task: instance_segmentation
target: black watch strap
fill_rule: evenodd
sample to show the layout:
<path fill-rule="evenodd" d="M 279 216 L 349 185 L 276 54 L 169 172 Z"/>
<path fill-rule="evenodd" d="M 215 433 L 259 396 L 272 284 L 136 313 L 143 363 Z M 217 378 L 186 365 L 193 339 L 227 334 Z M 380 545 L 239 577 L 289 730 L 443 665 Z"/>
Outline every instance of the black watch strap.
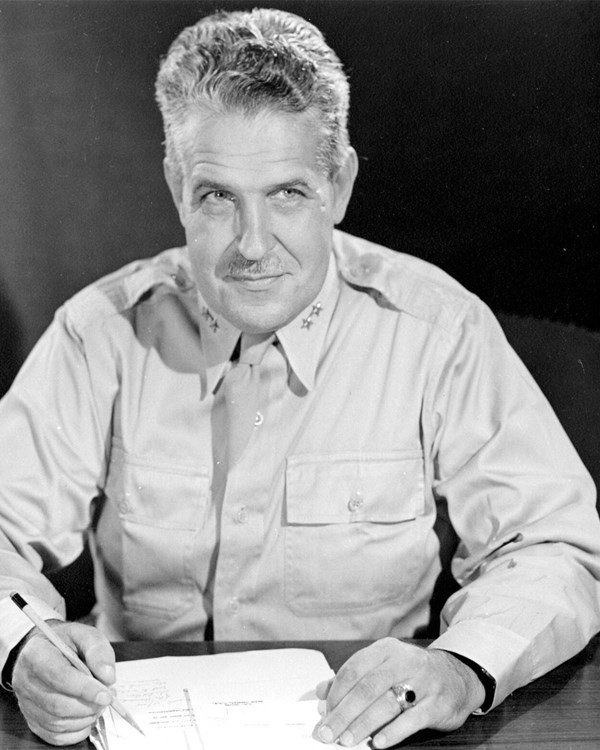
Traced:
<path fill-rule="evenodd" d="M 485 692 L 485 698 L 483 703 L 478 710 L 485 713 L 491 706 L 494 699 L 496 687 L 496 680 L 481 666 L 472 660 L 460 654 L 451 651 L 447 651 L 453 656 L 474 671 L 484 688 Z"/>

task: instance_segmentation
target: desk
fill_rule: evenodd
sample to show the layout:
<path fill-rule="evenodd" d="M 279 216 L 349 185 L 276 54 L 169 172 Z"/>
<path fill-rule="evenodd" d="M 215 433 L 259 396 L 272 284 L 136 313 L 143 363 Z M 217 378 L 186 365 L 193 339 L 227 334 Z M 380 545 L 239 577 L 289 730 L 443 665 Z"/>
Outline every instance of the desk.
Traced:
<path fill-rule="evenodd" d="M 486 717 L 471 716 L 461 729 L 447 734 L 428 732 L 415 737 L 401 747 L 420 748 L 426 747 L 483 748 L 494 750 L 508 750 L 533 748 L 563 750 L 596 750 L 600 745 L 600 635 L 596 637 L 580 654 L 530 685 L 517 691 Z M 136 642 L 115 644 L 117 660 L 125 660 L 166 655 L 194 655 L 260 648 L 307 647 L 322 650 L 333 669 L 338 669 L 347 658 L 368 642 L 326 641 L 325 642 L 165 643 Z M 13 696 L 3 693 L 0 697 L 0 749 L 5 750 L 37 750 L 50 747 L 29 732 L 20 714 Z M 89 744 L 85 742 L 71 747 L 88 750 Z"/>

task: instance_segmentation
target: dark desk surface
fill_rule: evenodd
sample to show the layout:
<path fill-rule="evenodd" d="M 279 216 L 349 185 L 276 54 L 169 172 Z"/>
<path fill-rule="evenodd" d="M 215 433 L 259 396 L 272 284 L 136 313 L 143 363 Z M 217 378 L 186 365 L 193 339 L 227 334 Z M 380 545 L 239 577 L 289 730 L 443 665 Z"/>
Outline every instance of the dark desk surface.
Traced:
<path fill-rule="evenodd" d="M 472 716 L 461 729 L 449 734 L 427 733 L 418 736 L 401 746 L 406 748 L 438 747 L 502 749 L 553 748 L 563 750 L 598 749 L 600 745 L 600 635 L 580 654 L 530 685 L 519 690 L 488 715 L 481 717 Z M 322 642 L 224 643 L 158 643 L 138 642 L 114 644 L 118 660 L 126 660 L 156 656 L 206 654 L 261 648 L 302 647 L 314 648 L 323 651 L 334 671 L 355 651 L 367 642 L 326 641 Z M 49 746 L 36 738 L 27 728 L 18 710 L 13 696 L 3 693 L 0 697 L 0 750 L 37 750 Z M 79 743 L 75 748 L 87 750 L 89 743 Z"/>

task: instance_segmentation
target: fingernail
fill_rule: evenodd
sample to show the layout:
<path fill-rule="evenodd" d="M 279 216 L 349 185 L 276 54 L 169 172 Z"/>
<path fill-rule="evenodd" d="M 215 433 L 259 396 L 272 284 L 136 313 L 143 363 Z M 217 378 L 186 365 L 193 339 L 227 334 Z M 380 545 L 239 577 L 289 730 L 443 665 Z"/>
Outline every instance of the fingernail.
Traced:
<path fill-rule="evenodd" d="M 351 747 L 355 744 L 354 737 L 350 731 L 344 731 L 339 739 L 340 744 Z"/>
<path fill-rule="evenodd" d="M 387 739 L 384 734 L 380 733 L 379 733 L 373 738 L 372 742 L 375 747 L 384 747 L 387 743 Z"/>
<path fill-rule="evenodd" d="M 318 729 L 317 733 L 320 740 L 324 743 L 331 744 L 334 740 L 334 735 L 332 730 L 326 725 L 321 725 Z"/>
<path fill-rule="evenodd" d="M 98 705 L 107 706 L 112 702 L 112 696 L 108 692 L 104 691 L 100 691 L 95 697 L 95 701 Z"/>

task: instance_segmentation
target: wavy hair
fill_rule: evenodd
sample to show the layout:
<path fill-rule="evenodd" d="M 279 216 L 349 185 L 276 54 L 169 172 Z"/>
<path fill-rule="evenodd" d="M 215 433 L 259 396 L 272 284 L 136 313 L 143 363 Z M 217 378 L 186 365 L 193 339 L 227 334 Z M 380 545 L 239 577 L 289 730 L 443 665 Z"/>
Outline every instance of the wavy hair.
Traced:
<path fill-rule="evenodd" d="M 299 113 L 307 111 L 317 117 L 322 132 L 317 157 L 320 168 L 331 178 L 344 163 L 349 145 L 347 123 L 349 104 L 349 85 L 341 63 L 335 52 L 327 45 L 321 32 L 313 25 L 297 15 L 281 10 L 255 9 L 251 11 L 218 12 L 202 19 L 180 33 L 161 62 L 156 82 L 156 97 L 163 118 L 166 157 L 172 167 L 181 170 L 181 163 L 176 144 L 178 131 L 190 109 L 198 105 L 208 105 L 216 112 L 239 112 L 250 116 L 262 110 Z"/>

